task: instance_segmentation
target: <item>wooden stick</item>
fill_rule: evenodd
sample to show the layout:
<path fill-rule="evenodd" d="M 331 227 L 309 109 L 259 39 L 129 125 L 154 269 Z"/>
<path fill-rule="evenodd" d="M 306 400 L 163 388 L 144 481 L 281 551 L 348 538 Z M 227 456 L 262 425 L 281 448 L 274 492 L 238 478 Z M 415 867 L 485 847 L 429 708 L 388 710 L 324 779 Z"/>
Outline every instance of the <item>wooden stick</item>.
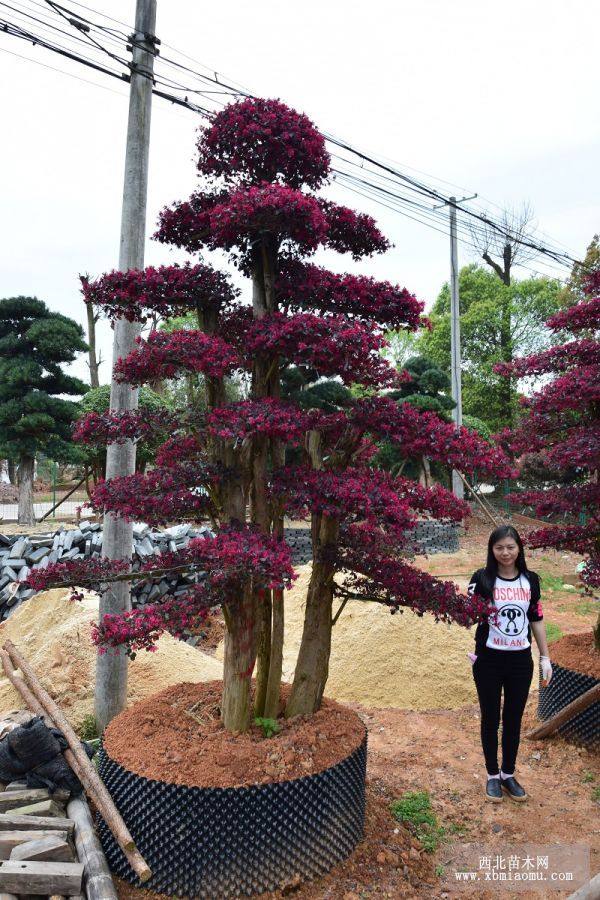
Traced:
<path fill-rule="evenodd" d="M 42 717 L 48 727 L 53 728 L 54 724 L 39 702 L 31 692 L 23 680 L 15 672 L 11 661 L 6 650 L 0 648 L 0 658 L 5 673 L 15 688 L 32 712 L 41 717 Z"/>
<path fill-rule="evenodd" d="M 35 712 L 43 711 L 47 716 L 62 733 L 69 745 L 69 749 L 64 751 L 65 758 L 91 797 L 125 855 L 129 863 L 142 883 L 150 879 L 152 872 L 135 846 L 134 840 L 106 788 L 81 746 L 80 741 L 59 707 L 40 684 L 32 668 L 11 641 L 7 641 L 3 648 L 9 658 L 9 663 L 19 668 L 27 684 L 28 690 L 23 694 L 20 685 L 24 681 L 12 672 L 6 672 L 12 683 L 29 704 L 29 698 L 35 702 L 30 708 Z M 5 658 L 0 650 L 0 657 L 6 670 Z"/>
<path fill-rule="evenodd" d="M 555 732 L 559 727 L 587 708 L 600 699 L 600 683 L 598 683 L 566 706 L 549 719 L 544 722 L 525 735 L 526 739 L 535 740 L 544 738 Z"/>
<path fill-rule="evenodd" d="M 496 528 L 498 522 L 487 507 L 481 498 L 460 471 L 456 470 L 460 478 L 482 509 L 484 513 Z"/>
<path fill-rule="evenodd" d="M 84 862 L 84 886 L 88 900 L 117 900 L 117 895 L 107 861 L 95 832 L 88 804 L 83 796 L 79 796 L 72 799 L 68 805 L 68 814 L 75 822 L 75 842 L 80 862 Z"/>
<path fill-rule="evenodd" d="M 600 873 L 599 873 L 586 884 L 570 895 L 566 900 L 596 900 L 600 895 Z"/>
<path fill-rule="evenodd" d="M 49 510 L 38 520 L 39 524 L 53 512 L 76 491 L 87 478 L 88 474 L 87 467 L 85 474 L 81 480 Z"/>

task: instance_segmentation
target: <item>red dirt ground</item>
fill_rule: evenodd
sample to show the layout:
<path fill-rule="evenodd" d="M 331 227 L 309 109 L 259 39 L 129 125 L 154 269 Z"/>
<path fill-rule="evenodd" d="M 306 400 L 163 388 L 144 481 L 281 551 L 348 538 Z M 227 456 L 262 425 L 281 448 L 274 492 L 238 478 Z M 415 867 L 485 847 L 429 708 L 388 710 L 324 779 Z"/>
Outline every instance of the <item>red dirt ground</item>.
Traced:
<path fill-rule="evenodd" d="M 327 699 L 319 711 L 310 717 L 297 716 L 290 719 L 279 719 L 280 732 L 266 739 L 260 726 L 252 725 L 247 733 L 237 734 L 226 731 L 220 722 L 221 681 L 206 682 L 176 684 L 126 709 L 110 723 L 104 734 L 104 745 L 108 754 L 127 769 L 147 778 L 200 787 L 231 787 L 289 780 L 320 772 L 347 757 L 358 748 L 364 738 L 365 728 L 353 710 Z M 281 706 L 288 690 L 284 687 Z"/>
<path fill-rule="evenodd" d="M 561 666 L 590 676 L 596 679 L 600 679 L 600 654 L 596 651 L 591 633 L 587 632 L 579 634 L 568 634 L 551 645 L 551 654 L 552 660 Z"/>

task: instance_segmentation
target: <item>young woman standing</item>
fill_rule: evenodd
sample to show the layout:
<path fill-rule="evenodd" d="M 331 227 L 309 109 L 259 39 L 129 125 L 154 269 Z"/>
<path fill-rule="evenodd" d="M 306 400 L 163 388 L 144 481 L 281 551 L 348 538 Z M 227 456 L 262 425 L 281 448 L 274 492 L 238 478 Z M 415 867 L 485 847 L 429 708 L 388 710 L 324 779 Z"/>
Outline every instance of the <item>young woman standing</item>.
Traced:
<path fill-rule="evenodd" d="M 528 795 L 514 776 L 520 738 L 521 722 L 530 687 L 534 668 L 531 646 L 532 632 L 539 648 L 542 677 L 546 683 L 550 681 L 552 672 L 540 600 L 540 583 L 537 574 L 527 569 L 521 537 L 512 526 L 507 525 L 494 529 L 489 539 L 486 566 L 472 575 L 468 591 L 494 603 L 495 611 L 488 622 L 479 624 L 476 630 L 473 672 L 481 710 L 481 739 L 487 771 L 486 800 L 501 802 L 505 792 L 513 801 L 524 802 Z M 502 764 L 498 767 L 498 737 L 502 691 L 504 695 L 502 714 Z"/>

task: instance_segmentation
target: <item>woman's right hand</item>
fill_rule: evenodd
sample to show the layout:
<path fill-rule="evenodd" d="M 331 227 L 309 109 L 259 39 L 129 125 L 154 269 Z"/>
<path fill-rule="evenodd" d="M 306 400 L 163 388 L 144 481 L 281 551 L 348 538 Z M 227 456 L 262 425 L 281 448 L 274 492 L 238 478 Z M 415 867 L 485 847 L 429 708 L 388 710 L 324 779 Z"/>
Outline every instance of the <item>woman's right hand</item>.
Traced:
<path fill-rule="evenodd" d="M 542 678 L 546 686 L 550 683 L 553 674 L 551 661 L 550 661 L 549 657 L 544 656 L 540 656 L 540 663 L 542 674 Z"/>

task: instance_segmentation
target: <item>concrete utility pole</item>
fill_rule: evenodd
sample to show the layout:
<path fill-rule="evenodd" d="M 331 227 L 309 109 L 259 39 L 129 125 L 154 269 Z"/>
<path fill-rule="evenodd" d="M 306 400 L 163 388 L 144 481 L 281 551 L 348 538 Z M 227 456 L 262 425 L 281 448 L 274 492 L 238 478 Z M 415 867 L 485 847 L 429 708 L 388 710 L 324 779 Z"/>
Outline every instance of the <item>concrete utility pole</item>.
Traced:
<path fill-rule="evenodd" d="M 133 45 L 120 242 L 119 269 L 143 268 L 145 239 L 149 149 L 154 60 L 156 49 L 155 27 L 156 21 L 156 0 L 136 0 L 135 34 L 130 37 Z M 120 650 L 97 656 L 95 694 L 95 716 L 100 733 L 115 715 L 125 707 L 127 692 L 127 656 Z M 104 519 L 103 542 L 103 556 L 113 560 L 130 559 L 132 552 L 132 524 L 107 513 Z M 134 474 L 136 449 L 131 440 L 121 444 L 112 444 L 107 447 L 106 479 Z M 118 582 L 110 585 L 100 599 L 99 618 L 108 613 L 121 613 L 131 608 L 129 582 Z M 125 357 L 133 348 L 141 326 L 121 318 L 114 323 L 113 366 L 120 357 Z M 138 391 L 125 384 L 118 384 L 113 377 L 111 385 L 110 409 L 119 412 L 138 408 Z"/>
<path fill-rule="evenodd" d="M 450 232 L 450 251 L 451 273 L 450 281 L 451 301 L 451 391 L 455 406 L 453 412 L 453 418 L 457 428 L 462 425 L 461 357 L 460 334 L 460 315 L 458 265 L 457 235 L 456 224 L 456 197 L 449 197 Z M 460 499 L 464 499 L 464 485 L 458 471 L 452 470 L 452 489 L 455 496 Z"/>

